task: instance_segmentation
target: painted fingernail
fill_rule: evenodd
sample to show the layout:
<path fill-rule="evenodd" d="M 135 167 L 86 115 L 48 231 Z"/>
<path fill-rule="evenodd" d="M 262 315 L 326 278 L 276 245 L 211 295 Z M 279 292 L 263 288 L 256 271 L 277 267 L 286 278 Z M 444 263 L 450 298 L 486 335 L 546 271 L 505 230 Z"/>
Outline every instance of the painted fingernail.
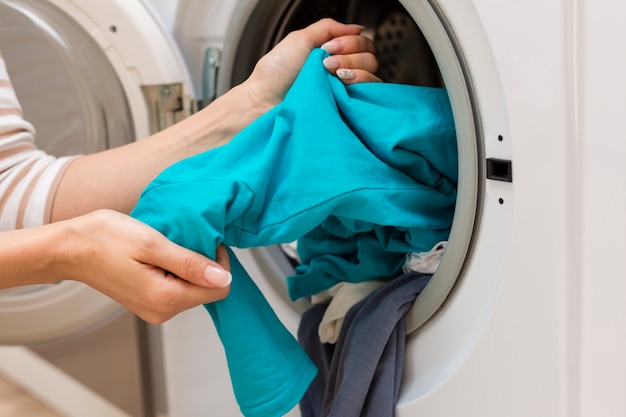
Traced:
<path fill-rule="evenodd" d="M 228 286 L 232 281 L 232 275 L 226 270 L 212 265 L 208 265 L 205 270 L 204 275 L 205 280 L 210 283 L 218 287 L 222 288 Z"/>
<path fill-rule="evenodd" d="M 338 69 L 336 72 L 337 77 L 343 80 L 350 80 L 355 78 L 357 73 L 353 70 L 349 69 Z"/>
<path fill-rule="evenodd" d="M 323 49 L 329 53 L 335 53 L 337 52 L 339 47 L 340 47 L 340 42 L 334 39 L 329 41 L 328 41 L 321 46 L 321 49 Z"/>
<path fill-rule="evenodd" d="M 323 60 L 323 64 L 326 69 L 330 71 L 334 70 L 338 68 L 340 64 L 339 60 L 336 58 L 331 56 L 329 57 L 328 57 Z"/>

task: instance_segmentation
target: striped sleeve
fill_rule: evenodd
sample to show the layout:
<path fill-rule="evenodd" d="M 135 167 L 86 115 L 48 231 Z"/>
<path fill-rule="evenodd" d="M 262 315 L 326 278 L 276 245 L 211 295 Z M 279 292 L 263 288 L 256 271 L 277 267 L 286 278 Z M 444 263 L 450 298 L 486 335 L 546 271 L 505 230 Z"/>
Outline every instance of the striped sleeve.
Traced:
<path fill-rule="evenodd" d="M 56 158 L 36 148 L 34 141 L 35 130 L 32 125 L 23 119 L 22 110 L 13 89 L 3 60 L 0 55 L 0 231 L 41 225 L 50 222 L 52 205 L 59 181 L 73 157 Z"/>

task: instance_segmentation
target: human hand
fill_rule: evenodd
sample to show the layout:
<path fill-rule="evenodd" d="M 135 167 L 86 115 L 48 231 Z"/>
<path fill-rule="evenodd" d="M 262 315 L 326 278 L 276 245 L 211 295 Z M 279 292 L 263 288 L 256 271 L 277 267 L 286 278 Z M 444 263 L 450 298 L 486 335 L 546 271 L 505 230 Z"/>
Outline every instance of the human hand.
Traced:
<path fill-rule="evenodd" d="M 253 121 L 282 101 L 311 52 L 315 47 L 323 47 L 332 55 L 323 62 L 327 69 L 348 84 L 371 81 L 381 81 L 374 74 L 378 67 L 373 41 L 360 34 L 363 26 L 342 24 L 331 19 L 323 19 L 305 28 L 290 33 L 269 52 L 260 59 L 248 79 L 217 98 L 207 107 L 169 128 L 154 135 L 159 142 L 166 141 L 168 146 L 152 146 L 155 140 L 141 140 L 116 149 L 133 150 L 126 155 L 132 160 L 139 147 L 154 157 L 140 159 L 153 166 L 148 169 L 133 162 L 134 171 L 133 180 L 142 187 L 134 187 L 132 196 L 136 198 L 138 188 L 140 192 L 150 180 L 164 168 L 181 159 L 225 144 Z M 75 193 L 82 182 L 82 176 L 73 183 L 69 182 L 66 175 L 63 182 L 67 184 L 61 191 L 68 189 Z M 83 163 L 89 167 L 97 167 L 93 160 Z M 109 181 L 119 193 L 118 181 Z M 79 165 L 73 163 L 69 171 Z M 165 150 L 165 155 L 154 150 Z M 118 206 L 120 211 L 125 210 L 124 206 Z M 117 163 L 123 158 L 114 158 Z M 128 197 L 125 201 L 136 201 Z M 107 167 L 111 159 L 106 159 Z M 102 172 L 96 168 L 95 173 Z M 85 196 L 80 192 L 79 197 Z"/>
<path fill-rule="evenodd" d="M 69 278 L 81 281 L 112 298 L 149 323 L 161 323 L 187 309 L 224 298 L 229 292 L 230 279 L 228 253 L 222 245 L 217 251 L 217 262 L 175 244 L 157 231 L 139 221 L 124 214 L 108 210 L 99 210 L 66 222 L 70 225 L 67 238 L 63 239 L 64 263 L 62 270 Z"/>
<path fill-rule="evenodd" d="M 346 25 L 327 18 L 319 21 L 301 30 L 291 32 L 269 52 L 259 60 L 252 74 L 244 83 L 253 102 L 258 102 L 264 112 L 282 101 L 286 93 L 293 83 L 311 50 L 317 47 L 321 47 L 331 54 L 324 62 L 325 67 L 332 73 L 338 76 L 346 84 L 361 82 L 378 82 L 382 81 L 373 74 L 378 69 L 378 63 L 374 55 L 374 42 L 361 34 L 363 27 L 358 25 Z"/>

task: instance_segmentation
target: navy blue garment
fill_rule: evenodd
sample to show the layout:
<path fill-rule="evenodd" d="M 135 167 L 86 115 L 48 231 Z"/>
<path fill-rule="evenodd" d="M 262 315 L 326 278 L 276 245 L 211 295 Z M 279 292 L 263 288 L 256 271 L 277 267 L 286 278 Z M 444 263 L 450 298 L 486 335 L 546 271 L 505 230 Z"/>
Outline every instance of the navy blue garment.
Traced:
<path fill-rule="evenodd" d="M 321 291 L 341 281 L 361 281 L 398 274 L 406 253 L 425 251 L 449 235 L 456 196 L 457 154 L 453 117 L 445 90 L 393 84 L 371 83 L 345 86 L 321 65 L 326 53 L 318 49 L 313 51 L 283 102 L 258 119 L 226 145 L 180 162 L 166 169 L 144 190 L 132 215 L 150 225 L 178 244 L 213 258 L 219 244 L 246 248 L 298 241 L 303 263 L 296 276 L 289 279 L 289 291 L 293 299 Z M 224 347 L 235 395 L 244 415 L 251 417 L 278 416 L 296 405 L 315 375 L 315 368 L 295 339 L 282 325 L 251 278 L 231 253 L 233 281 L 229 297 L 205 306 L 212 318 Z"/>
<path fill-rule="evenodd" d="M 393 417 L 397 404 L 404 362 L 406 335 L 404 316 L 433 275 L 410 273 L 391 281 L 351 308 L 346 316 L 337 344 L 333 345 L 320 342 L 317 329 L 325 310 L 325 305 L 314 306 L 303 315 L 298 333 L 299 340 L 318 368 L 318 374 L 300 403 L 302 417 Z"/>

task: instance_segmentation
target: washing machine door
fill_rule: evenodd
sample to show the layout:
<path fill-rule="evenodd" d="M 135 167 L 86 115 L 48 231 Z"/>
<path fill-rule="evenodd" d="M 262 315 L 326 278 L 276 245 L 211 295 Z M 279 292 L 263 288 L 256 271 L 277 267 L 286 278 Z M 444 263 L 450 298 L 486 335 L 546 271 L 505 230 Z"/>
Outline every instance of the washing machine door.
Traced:
<path fill-rule="evenodd" d="M 174 43 L 160 25 L 147 4 L 140 1 L 109 1 L 105 2 L 57 0 L 0 0 L 0 49 L 26 119 L 36 127 L 36 146 L 56 156 L 90 153 L 121 145 L 149 135 L 185 117 L 191 110 L 191 90 L 188 74 Z M 71 281 L 62 281 L 54 285 L 28 286 L 0 291 L 0 344 L 33 344 L 66 338 L 88 330 L 117 316 L 123 309 L 117 303 L 84 285 Z"/>

